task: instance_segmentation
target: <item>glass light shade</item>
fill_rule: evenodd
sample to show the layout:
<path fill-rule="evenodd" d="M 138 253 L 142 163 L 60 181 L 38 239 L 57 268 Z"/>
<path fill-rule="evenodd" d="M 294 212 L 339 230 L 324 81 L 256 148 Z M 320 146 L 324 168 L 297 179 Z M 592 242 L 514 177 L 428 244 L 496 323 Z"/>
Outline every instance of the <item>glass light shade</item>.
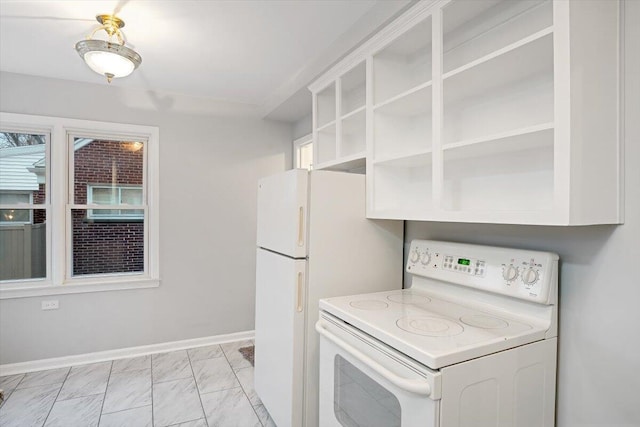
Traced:
<path fill-rule="evenodd" d="M 132 73 L 135 68 L 134 64 L 130 60 L 115 53 L 98 51 L 92 51 L 86 53 L 84 56 L 84 60 L 91 69 L 99 74 L 104 75 L 111 74 L 114 78 L 124 77 Z"/>
<path fill-rule="evenodd" d="M 99 40 L 85 40 L 76 43 L 76 49 L 80 55 L 91 69 L 97 73 L 112 78 L 125 77 L 133 72 L 141 64 L 141 56 L 134 51 L 122 45 Z"/>

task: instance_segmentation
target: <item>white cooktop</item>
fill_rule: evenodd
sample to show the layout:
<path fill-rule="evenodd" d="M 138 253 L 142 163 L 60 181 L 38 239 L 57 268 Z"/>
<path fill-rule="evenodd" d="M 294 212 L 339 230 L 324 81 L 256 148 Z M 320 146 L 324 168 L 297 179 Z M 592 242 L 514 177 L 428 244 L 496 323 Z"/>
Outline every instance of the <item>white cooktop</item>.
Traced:
<path fill-rule="evenodd" d="M 468 307 L 433 296 L 421 289 L 405 289 L 394 291 L 332 298 L 320 300 L 320 308 L 405 354 L 432 369 L 436 369 L 543 339 L 547 328 L 532 324 L 526 319 L 502 313 L 497 314 Z"/>

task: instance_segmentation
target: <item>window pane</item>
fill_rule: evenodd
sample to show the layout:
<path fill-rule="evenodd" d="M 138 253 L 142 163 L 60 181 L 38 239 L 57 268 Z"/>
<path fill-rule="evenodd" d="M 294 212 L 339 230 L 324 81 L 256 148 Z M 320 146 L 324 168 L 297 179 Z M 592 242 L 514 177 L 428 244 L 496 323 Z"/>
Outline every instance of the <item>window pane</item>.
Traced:
<path fill-rule="evenodd" d="M 1 210 L 0 216 L 5 219 L 8 211 L 12 211 L 13 217 L 25 219 L 25 223 L 0 222 L 0 280 L 15 280 L 41 278 L 46 278 L 46 211 L 42 209 L 26 209 L 22 210 Z"/>
<path fill-rule="evenodd" d="M 334 362 L 334 411 L 336 419 L 345 427 L 359 426 L 378 427 L 401 427 L 401 408 L 398 398 L 340 355 L 336 355 Z"/>
<path fill-rule="evenodd" d="M 4 225 L 4 223 L 12 224 L 21 223 L 31 223 L 31 210 L 27 209 L 0 209 L 0 225 Z"/>
<path fill-rule="evenodd" d="M 121 203 L 131 205 L 142 205 L 142 188 L 121 188 Z"/>
<path fill-rule="evenodd" d="M 101 274 L 144 272 L 144 222 L 140 220 L 132 221 L 94 221 L 88 218 L 88 211 L 84 209 L 73 209 L 72 214 L 73 276 Z M 109 216 L 111 211 L 94 209 L 92 214 L 96 217 Z M 121 209 L 122 213 L 125 216 L 131 216 L 136 210 Z"/>
<path fill-rule="evenodd" d="M 118 204 L 118 188 L 106 188 L 94 187 L 91 189 L 92 193 L 92 203 L 97 204 L 111 204 L 113 205 Z"/>
<path fill-rule="evenodd" d="M 113 189 L 117 192 L 112 204 L 118 204 L 119 186 L 143 186 L 143 179 L 144 143 L 140 142 L 104 140 L 99 140 L 87 138 L 74 138 L 74 204 L 87 204 L 87 192 L 90 187 L 94 189 L 94 203 L 103 203 L 96 201 L 95 195 L 96 187 L 108 187 L 98 191 L 99 197 L 107 197 L 106 193 Z M 108 203 L 112 203 L 110 198 Z M 112 193 L 108 193 L 112 197 Z"/>
<path fill-rule="evenodd" d="M 31 204 L 31 196 L 30 192 L 12 193 L 4 192 L 0 192 L 0 204 Z"/>
<path fill-rule="evenodd" d="M 46 199 L 46 135 L 20 133 L 0 132 L 0 192 L 1 196 L 0 203 L 25 203 L 44 204 Z M 18 200 L 13 201 L 4 198 L 6 194 L 20 195 Z"/>

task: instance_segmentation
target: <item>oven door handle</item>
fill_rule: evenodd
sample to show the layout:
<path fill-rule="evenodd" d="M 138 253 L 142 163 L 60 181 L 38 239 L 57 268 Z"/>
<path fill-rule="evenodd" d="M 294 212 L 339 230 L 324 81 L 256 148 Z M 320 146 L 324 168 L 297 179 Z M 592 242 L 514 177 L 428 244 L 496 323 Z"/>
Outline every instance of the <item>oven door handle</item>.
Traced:
<path fill-rule="evenodd" d="M 314 325 L 317 332 L 337 345 L 351 355 L 399 388 L 416 394 L 428 396 L 431 394 L 431 387 L 427 380 L 414 380 L 405 378 L 397 375 L 384 367 L 354 347 L 327 330 L 322 325 L 322 321 L 320 320 Z"/>

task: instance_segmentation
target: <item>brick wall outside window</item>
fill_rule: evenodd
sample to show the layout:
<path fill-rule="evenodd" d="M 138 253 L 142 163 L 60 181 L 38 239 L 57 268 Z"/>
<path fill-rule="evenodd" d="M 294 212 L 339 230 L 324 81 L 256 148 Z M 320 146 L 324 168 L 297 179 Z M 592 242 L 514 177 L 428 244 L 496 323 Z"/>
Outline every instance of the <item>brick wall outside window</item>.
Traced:
<path fill-rule="evenodd" d="M 33 192 L 33 204 L 45 204 L 45 184 L 39 184 L 38 190 Z M 36 224 L 44 223 L 46 219 L 46 213 L 44 209 L 35 209 L 33 215 L 33 223 Z"/>
<path fill-rule="evenodd" d="M 141 220 L 117 221 L 87 219 L 87 210 L 76 209 L 72 210 L 73 237 L 73 274 L 77 275 L 128 272 L 142 272 L 144 268 L 144 224 Z M 113 170 L 117 171 L 116 185 L 143 185 L 143 149 L 134 152 L 127 148 L 131 143 L 116 141 L 95 141 L 76 150 L 74 154 L 74 188 L 75 204 L 87 204 L 87 186 L 94 184 L 112 184 Z"/>

